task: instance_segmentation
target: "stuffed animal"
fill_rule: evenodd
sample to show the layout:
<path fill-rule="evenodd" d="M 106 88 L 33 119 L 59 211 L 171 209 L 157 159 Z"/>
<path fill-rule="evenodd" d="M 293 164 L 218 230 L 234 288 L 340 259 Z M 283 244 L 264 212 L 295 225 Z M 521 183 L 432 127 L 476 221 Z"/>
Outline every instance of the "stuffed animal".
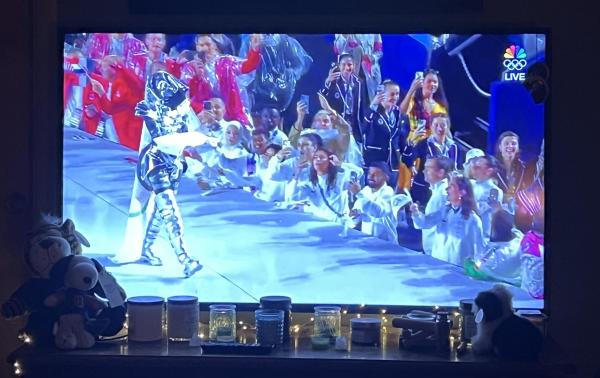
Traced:
<path fill-rule="evenodd" d="M 90 246 L 87 240 L 81 233 L 76 231 L 73 222 L 68 219 L 63 223 L 59 218 L 46 215 L 40 217 L 37 225 L 27 236 L 27 241 L 25 245 L 24 259 L 33 276 L 17 289 L 6 302 L 2 304 L 0 312 L 4 318 L 9 319 L 29 315 L 24 332 L 32 337 L 37 344 L 47 344 L 53 342 L 52 329 L 57 317 L 55 309 L 46 307 L 43 303 L 46 297 L 61 288 L 49 279 L 50 272 L 55 263 L 64 257 L 68 256 L 75 252 L 81 254 L 82 245 Z"/>
<path fill-rule="evenodd" d="M 475 299 L 475 308 L 477 328 L 477 333 L 473 338 L 472 346 L 475 353 L 479 354 L 494 353 L 502 359 L 511 360 L 537 360 L 543 344 L 543 337 L 540 331 L 528 320 L 518 316 L 514 312 L 512 305 L 512 294 L 505 286 L 497 284 L 491 290 L 480 292 Z"/>
<path fill-rule="evenodd" d="M 32 277 L 19 287 L 1 307 L 0 312 L 4 318 L 9 319 L 30 315 L 22 332 L 26 333 L 37 345 L 47 345 L 55 343 L 53 330 L 61 315 L 66 314 L 65 307 L 57 304 L 67 302 L 67 286 L 63 279 L 57 279 L 59 272 L 64 272 L 74 253 L 81 254 L 82 245 L 90 246 L 84 236 L 76 231 L 73 222 L 67 219 L 63 224 L 57 217 L 43 216 L 35 230 L 29 234 L 24 255 L 26 264 L 31 269 Z M 96 308 L 96 317 L 91 316 L 83 322 L 87 331 L 93 335 L 112 336 L 121 330 L 125 317 L 125 306 L 120 303 L 115 305 L 111 307 L 103 306 L 103 309 Z M 117 292 L 117 296 L 124 300 L 126 296 L 123 290 L 101 264 L 92 259 L 92 265 L 96 272 L 104 278 L 105 286 L 110 286 Z M 107 298 L 107 294 L 101 283 L 94 283 L 90 293 L 92 297 L 98 296 L 102 298 Z M 57 265 L 62 266 L 53 273 Z M 54 302 L 57 306 L 47 306 Z M 87 309 L 95 306 L 86 306 Z"/>
<path fill-rule="evenodd" d="M 86 328 L 86 322 L 96 318 L 108 305 L 93 294 L 93 289 L 98 283 L 98 269 L 93 260 L 83 256 L 70 255 L 57 262 L 51 272 L 51 280 L 62 286 L 61 289 L 50 295 L 43 301 L 46 306 L 52 308 L 58 308 L 59 317 L 55 332 L 55 345 L 60 349 L 88 348 L 94 345 L 95 337 Z M 108 326 L 109 320 L 104 318 L 104 327 Z"/>

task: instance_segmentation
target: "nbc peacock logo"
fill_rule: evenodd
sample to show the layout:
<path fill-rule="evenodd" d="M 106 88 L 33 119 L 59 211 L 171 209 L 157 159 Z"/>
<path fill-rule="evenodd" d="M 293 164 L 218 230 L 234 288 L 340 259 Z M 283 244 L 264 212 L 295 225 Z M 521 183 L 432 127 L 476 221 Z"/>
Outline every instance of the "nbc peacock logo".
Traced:
<path fill-rule="evenodd" d="M 525 73 L 521 72 L 527 65 L 527 54 L 524 48 L 517 45 L 511 44 L 504 52 L 504 56 L 503 65 L 506 69 L 503 75 L 503 80 L 510 81 L 517 80 L 521 81 L 525 80 Z"/>

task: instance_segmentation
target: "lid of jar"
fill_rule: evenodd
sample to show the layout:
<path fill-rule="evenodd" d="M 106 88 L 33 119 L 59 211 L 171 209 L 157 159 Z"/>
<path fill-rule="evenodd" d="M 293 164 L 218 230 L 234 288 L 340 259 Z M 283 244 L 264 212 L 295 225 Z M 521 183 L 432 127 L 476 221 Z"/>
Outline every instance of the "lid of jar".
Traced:
<path fill-rule="evenodd" d="M 354 329 L 377 328 L 381 327 L 381 319 L 377 318 L 355 318 L 351 319 L 351 327 Z"/>
<path fill-rule="evenodd" d="M 341 307 L 340 306 L 328 305 L 320 305 L 314 307 L 315 312 L 319 311 L 322 312 L 339 312 L 341 311 Z"/>
<path fill-rule="evenodd" d="M 181 295 L 183 296 L 172 296 L 167 298 L 168 305 L 169 304 L 180 305 L 184 305 L 195 304 L 198 302 L 198 298 L 195 296 L 187 296 Z"/>
<path fill-rule="evenodd" d="M 208 306 L 210 310 L 236 310 L 236 305 L 234 304 L 212 304 Z"/>
<path fill-rule="evenodd" d="M 460 300 L 459 303 L 460 308 L 465 310 L 470 311 L 472 310 L 474 304 L 474 300 L 470 299 L 462 299 L 464 300 Z"/>
<path fill-rule="evenodd" d="M 131 297 L 127 299 L 127 303 L 130 305 L 139 305 L 143 306 L 158 305 L 159 303 L 161 306 L 164 302 L 164 298 L 157 296 L 137 296 L 135 297 Z"/>
<path fill-rule="evenodd" d="M 290 309 L 292 305 L 290 297 L 284 296 L 264 296 L 260 298 L 260 304 L 262 308 L 269 309 L 279 309 L 286 310 Z"/>
<path fill-rule="evenodd" d="M 436 316 L 436 314 L 429 312 L 417 310 L 413 310 L 404 316 L 409 319 L 416 320 L 430 321 L 435 320 Z"/>

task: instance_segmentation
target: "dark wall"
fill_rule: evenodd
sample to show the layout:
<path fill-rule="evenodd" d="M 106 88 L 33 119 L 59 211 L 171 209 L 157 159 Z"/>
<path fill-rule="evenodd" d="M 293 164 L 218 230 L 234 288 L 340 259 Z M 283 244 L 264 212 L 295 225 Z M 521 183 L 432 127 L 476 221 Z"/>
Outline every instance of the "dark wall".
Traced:
<path fill-rule="evenodd" d="M 462 25 L 470 29 L 515 26 L 551 27 L 552 96 L 549 100 L 550 113 L 547 163 L 548 169 L 547 183 L 550 219 L 548 243 L 551 317 L 550 333 L 578 364 L 584 376 L 590 376 L 599 366 L 597 341 L 600 336 L 600 322 L 596 321 L 595 303 L 600 297 L 597 271 L 600 264 L 594 234 L 596 198 L 591 180 L 598 174 L 594 160 L 598 128 L 593 116 L 598 84 L 596 70 L 584 69 L 594 65 L 593 52 L 598 44 L 596 28 L 599 20 L 586 3 L 577 1 L 551 3 L 541 0 L 525 2 L 510 0 L 501 2 L 465 1 L 455 2 L 466 7 L 462 10 L 435 8 L 437 4 L 451 4 L 441 0 L 426 2 L 366 2 L 336 0 L 327 2 L 291 1 L 274 6 L 275 2 L 245 2 L 243 6 L 231 5 L 233 16 L 227 17 L 222 6 L 210 17 L 192 13 L 172 14 L 179 1 L 169 0 L 163 14 L 129 14 L 127 1 L 111 0 L 92 2 L 73 0 L 16 0 L 2 6 L 3 70 L 2 121 L 0 125 L 3 144 L 0 153 L 3 170 L 0 188 L 1 277 L 0 298 L 5 299 L 26 277 L 21 259 L 23 236 L 35 214 L 41 210 L 58 210 L 60 205 L 59 167 L 60 93 L 58 72 L 60 52 L 57 46 L 57 27 L 87 25 L 98 30 L 142 28 L 141 32 L 176 25 L 184 30 L 195 27 L 205 31 L 215 30 L 227 18 L 225 32 L 240 33 L 254 27 L 257 31 L 352 32 L 395 32 L 397 27 L 422 31 L 429 26 L 454 30 Z M 15 345 L 17 324 L 0 321 L 1 355 L 5 356 Z M 0 362 L 0 369 L 8 377 L 11 373 L 9 366 Z M 209 10 L 208 2 L 198 2 L 200 10 Z M 282 16 L 274 19 L 263 16 L 269 11 Z M 427 13 L 422 4 L 432 7 Z M 292 17 L 298 10 L 304 15 Z"/>

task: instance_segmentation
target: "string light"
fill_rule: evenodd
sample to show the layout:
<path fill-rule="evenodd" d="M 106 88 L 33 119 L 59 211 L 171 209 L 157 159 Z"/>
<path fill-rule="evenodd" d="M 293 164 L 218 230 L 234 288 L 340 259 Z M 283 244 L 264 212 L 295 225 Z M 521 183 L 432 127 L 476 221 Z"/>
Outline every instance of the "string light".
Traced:
<path fill-rule="evenodd" d="M 33 344 L 33 342 L 32 338 L 28 335 L 25 336 L 23 341 L 27 344 L 29 345 Z"/>
<path fill-rule="evenodd" d="M 242 327 L 243 330 L 247 330 L 248 327 L 245 325 Z"/>
<path fill-rule="evenodd" d="M 20 363 L 17 360 L 14 364 L 15 369 L 14 374 L 18 376 L 22 375 L 23 371 L 22 371 Z"/>
<path fill-rule="evenodd" d="M 381 309 L 381 314 L 384 314 L 388 311 L 386 309 Z"/>

